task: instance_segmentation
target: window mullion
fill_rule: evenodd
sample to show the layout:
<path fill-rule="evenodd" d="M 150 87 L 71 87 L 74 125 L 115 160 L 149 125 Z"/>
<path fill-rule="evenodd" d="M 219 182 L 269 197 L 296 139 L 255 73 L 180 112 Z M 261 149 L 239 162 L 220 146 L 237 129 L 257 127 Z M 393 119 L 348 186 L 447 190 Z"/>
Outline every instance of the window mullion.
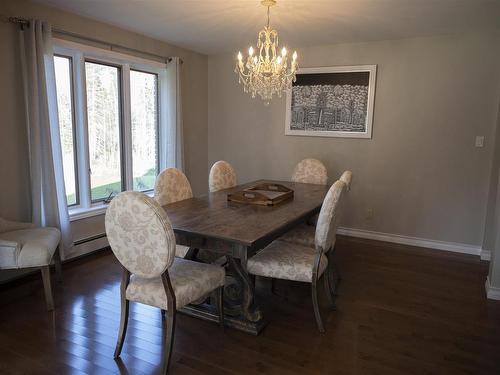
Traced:
<path fill-rule="evenodd" d="M 77 150 L 79 150 L 77 154 L 80 207 L 87 208 L 91 207 L 90 186 L 89 151 L 88 138 L 87 113 L 86 87 L 84 58 L 82 52 L 75 52 L 73 57 L 74 61 L 74 73 L 75 103 L 75 116 L 77 132 Z"/>
<path fill-rule="evenodd" d="M 131 116 L 130 80 L 130 65 L 126 64 L 122 66 L 122 80 L 121 89 L 123 107 L 122 114 L 122 138 L 123 146 L 122 144 L 123 162 L 123 170 L 125 186 L 125 190 L 133 190 L 133 181 L 132 158 L 132 139 Z"/>

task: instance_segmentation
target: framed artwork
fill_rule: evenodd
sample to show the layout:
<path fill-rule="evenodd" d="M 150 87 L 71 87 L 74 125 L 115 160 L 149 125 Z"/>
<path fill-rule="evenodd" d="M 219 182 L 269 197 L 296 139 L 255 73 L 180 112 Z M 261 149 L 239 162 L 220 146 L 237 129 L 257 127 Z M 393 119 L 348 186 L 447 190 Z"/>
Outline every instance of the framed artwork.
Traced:
<path fill-rule="evenodd" d="M 290 135 L 356 138 L 371 138 L 373 118 L 376 77 L 376 65 L 361 65 L 357 66 L 346 66 L 307 68 L 300 68 L 296 75 L 296 81 L 287 95 L 286 102 L 286 111 L 285 134 Z"/>

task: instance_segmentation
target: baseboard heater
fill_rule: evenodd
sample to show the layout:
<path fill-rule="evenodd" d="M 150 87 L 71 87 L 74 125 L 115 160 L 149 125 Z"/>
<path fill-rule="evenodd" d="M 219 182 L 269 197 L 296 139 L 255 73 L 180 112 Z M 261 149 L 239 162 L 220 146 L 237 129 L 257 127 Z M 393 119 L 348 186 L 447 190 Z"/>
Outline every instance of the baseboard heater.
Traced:
<path fill-rule="evenodd" d="M 75 241 L 73 242 L 74 246 L 76 246 L 90 242 L 98 239 L 106 237 L 106 233 L 102 233 L 100 234 L 99 234 L 86 238 Z"/>

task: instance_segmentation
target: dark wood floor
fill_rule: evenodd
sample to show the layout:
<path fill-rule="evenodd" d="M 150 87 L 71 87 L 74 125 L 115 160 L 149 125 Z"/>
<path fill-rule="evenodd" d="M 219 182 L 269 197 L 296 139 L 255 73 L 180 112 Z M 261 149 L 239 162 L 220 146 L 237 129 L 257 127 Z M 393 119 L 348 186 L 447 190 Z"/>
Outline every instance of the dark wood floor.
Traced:
<path fill-rule="evenodd" d="M 269 292 L 269 281 L 258 281 L 258 299 L 272 321 L 258 338 L 227 328 L 224 334 L 216 325 L 181 315 L 178 319 L 171 374 L 476 374 L 500 374 L 500 303 L 485 300 L 484 283 L 488 265 L 476 257 L 361 240 L 341 238 L 338 243 L 339 263 L 343 272 L 336 312 L 329 311 L 327 305 L 323 304 L 327 333 L 321 336 L 316 330 L 308 285 L 278 282 L 278 292 L 284 298 L 278 298 Z M 112 357 L 119 321 L 119 265 L 109 250 L 69 264 L 64 268 L 64 283 L 55 289 L 57 310 L 53 314 L 45 311 L 41 282 L 38 278 L 0 288 L 0 374 L 156 374 L 161 370 L 162 334 L 162 320 L 159 310 L 136 304 L 131 309 L 131 321 L 122 356 L 122 362 L 115 362 Z"/>

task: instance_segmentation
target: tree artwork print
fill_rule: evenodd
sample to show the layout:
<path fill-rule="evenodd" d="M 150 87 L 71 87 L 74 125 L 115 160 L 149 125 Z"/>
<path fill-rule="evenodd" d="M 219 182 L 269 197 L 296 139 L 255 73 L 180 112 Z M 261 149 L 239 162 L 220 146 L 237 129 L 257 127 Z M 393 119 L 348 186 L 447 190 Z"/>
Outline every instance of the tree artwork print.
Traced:
<path fill-rule="evenodd" d="M 360 67 L 306 68 L 300 70 L 290 92 L 287 97 L 287 112 L 286 135 L 302 135 L 315 136 L 371 138 L 371 132 L 374 90 L 376 66 L 364 66 Z"/>

